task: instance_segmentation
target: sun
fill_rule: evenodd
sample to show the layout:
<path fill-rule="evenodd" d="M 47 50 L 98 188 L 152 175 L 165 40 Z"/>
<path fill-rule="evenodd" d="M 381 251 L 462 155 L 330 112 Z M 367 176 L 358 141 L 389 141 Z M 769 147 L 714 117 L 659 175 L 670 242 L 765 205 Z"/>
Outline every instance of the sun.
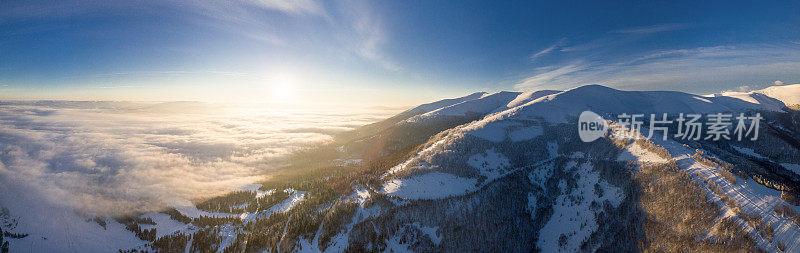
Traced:
<path fill-rule="evenodd" d="M 286 73 L 282 73 L 275 76 L 272 81 L 270 85 L 270 94 L 274 99 L 285 100 L 290 99 L 294 92 L 294 88 L 296 84 L 296 79 L 293 75 Z"/>
<path fill-rule="evenodd" d="M 278 83 L 280 84 L 275 84 L 273 88 L 272 87 L 272 92 L 274 97 L 283 98 L 290 98 L 293 92 L 293 88 L 291 84 L 287 83 Z"/>

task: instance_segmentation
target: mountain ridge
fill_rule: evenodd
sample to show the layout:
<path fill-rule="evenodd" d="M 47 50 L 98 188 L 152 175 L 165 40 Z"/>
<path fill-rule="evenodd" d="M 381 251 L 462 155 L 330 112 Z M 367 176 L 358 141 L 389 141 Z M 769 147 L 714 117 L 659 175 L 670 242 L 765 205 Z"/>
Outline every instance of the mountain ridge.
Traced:
<path fill-rule="evenodd" d="M 231 193 L 171 209 L 110 219 L 95 217 L 88 221 L 117 230 L 128 229 L 142 242 L 135 250 L 245 252 L 268 250 L 281 252 L 352 251 L 479 251 L 483 250 L 571 252 L 609 251 L 613 252 L 690 250 L 715 252 L 746 251 L 790 252 L 800 250 L 800 206 L 797 200 L 800 195 L 800 111 L 788 109 L 783 101 L 758 92 L 725 96 L 704 96 L 672 91 L 624 91 L 598 85 L 588 85 L 562 91 L 544 91 L 480 93 L 420 105 L 389 118 L 334 137 L 332 141 L 295 153 L 266 180 Z M 630 139 L 621 133 L 626 129 L 613 122 L 606 137 L 587 143 L 577 137 L 577 116 L 584 110 L 591 110 L 609 120 L 621 113 L 760 113 L 764 119 L 758 141 L 684 140 L 675 137 Z"/>

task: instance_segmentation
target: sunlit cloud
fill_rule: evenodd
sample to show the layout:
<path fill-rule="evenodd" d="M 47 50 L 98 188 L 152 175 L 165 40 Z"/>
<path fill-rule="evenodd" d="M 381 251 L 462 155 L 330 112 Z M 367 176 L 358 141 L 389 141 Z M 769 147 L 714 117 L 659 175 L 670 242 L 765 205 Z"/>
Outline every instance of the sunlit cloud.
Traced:
<path fill-rule="evenodd" d="M 738 87 L 734 90 L 728 90 L 722 92 L 749 92 L 755 90 L 754 88 L 749 85 L 743 85 Z"/>
<path fill-rule="evenodd" d="M 251 106 L 246 107 L 190 102 L 150 103 L 106 102 L 3 102 L 0 106 L 0 186 L 6 193 L 24 189 L 46 203 L 70 208 L 91 214 L 110 215 L 136 211 L 150 211 L 180 202 L 205 198 L 263 179 L 279 160 L 301 147 L 330 140 L 332 135 L 355 128 L 353 124 L 364 124 L 397 112 L 396 110 L 361 110 L 350 113 L 332 113 L 321 110 L 282 110 Z"/>

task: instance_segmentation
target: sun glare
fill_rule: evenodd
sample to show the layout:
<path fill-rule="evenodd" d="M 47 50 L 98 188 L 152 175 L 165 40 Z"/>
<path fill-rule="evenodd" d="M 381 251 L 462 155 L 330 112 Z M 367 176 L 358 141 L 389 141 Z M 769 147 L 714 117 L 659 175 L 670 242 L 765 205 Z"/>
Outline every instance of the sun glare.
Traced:
<path fill-rule="evenodd" d="M 273 99 L 278 100 L 288 100 L 292 97 L 297 80 L 293 75 L 286 73 L 282 73 L 275 76 L 275 77 L 270 84 L 270 94 Z"/>

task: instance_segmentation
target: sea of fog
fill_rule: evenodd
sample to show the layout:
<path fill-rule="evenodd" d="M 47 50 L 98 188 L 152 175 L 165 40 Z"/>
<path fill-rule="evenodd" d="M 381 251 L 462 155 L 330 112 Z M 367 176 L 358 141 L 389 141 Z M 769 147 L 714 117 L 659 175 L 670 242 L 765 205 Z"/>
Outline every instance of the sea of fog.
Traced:
<path fill-rule="evenodd" d="M 215 195 L 256 182 L 269 173 L 281 159 L 299 148 L 328 140 L 334 134 L 389 117 L 399 112 L 403 108 L 282 108 L 261 104 L 216 104 L 193 102 L 145 103 L 121 102 L 80 102 L 48 101 L 12 102 L 0 102 L 0 205 L 16 216 L 29 221 L 48 216 L 54 210 L 61 212 L 76 211 L 81 214 L 110 216 L 121 213 L 153 210 Z"/>

